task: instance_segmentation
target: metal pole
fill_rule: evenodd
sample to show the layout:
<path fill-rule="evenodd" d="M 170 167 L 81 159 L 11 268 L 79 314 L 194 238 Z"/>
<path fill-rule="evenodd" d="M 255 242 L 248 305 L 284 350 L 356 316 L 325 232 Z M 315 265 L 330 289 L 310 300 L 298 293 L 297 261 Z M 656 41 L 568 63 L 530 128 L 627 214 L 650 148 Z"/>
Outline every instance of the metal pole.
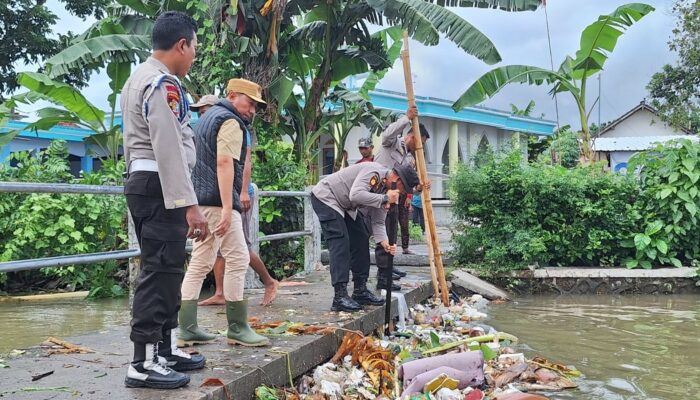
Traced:
<path fill-rule="evenodd" d="M 249 237 L 252 242 L 252 250 L 259 254 L 260 244 L 260 240 L 258 236 L 259 228 L 259 191 L 257 185 L 253 184 L 253 193 L 251 197 L 251 220 L 249 226 Z M 264 287 L 259 277 L 252 268 L 249 266 L 246 272 L 245 279 L 244 288 L 249 289 L 258 289 Z"/>
<path fill-rule="evenodd" d="M 304 237 L 304 271 L 307 273 L 313 271 L 318 263 L 320 262 L 321 246 L 321 236 L 320 223 L 312 207 L 310 194 L 313 186 L 306 187 L 306 192 L 308 195 L 303 198 L 304 218 L 304 230 L 311 233 Z"/>
<path fill-rule="evenodd" d="M 137 256 L 141 253 L 139 249 L 130 249 L 128 250 L 123 250 L 75 255 L 53 257 L 5 262 L 0 263 L 0 273 L 14 272 L 37 269 L 48 267 L 58 267 L 76 264 L 87 264 L 119 259 L 125 259 Z"/>
<path fill-rule="evenodd" d="M 124 193 L 124 186 L 118 186 L 90 185 L 74 184 L 40 183 L 6 182 L 0 182 L 0 192 L 29 193 L 65 193 L 100 194 L 120 195 Z"/>

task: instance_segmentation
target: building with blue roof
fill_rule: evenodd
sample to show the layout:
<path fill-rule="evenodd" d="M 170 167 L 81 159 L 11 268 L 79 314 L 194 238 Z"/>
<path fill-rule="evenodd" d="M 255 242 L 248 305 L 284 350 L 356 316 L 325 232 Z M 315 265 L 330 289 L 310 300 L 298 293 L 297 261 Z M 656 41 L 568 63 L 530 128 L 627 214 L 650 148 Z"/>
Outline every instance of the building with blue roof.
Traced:
<path fill-rule="evenodd" d="M 442 175 L 453 171 L 459 163 L 470 163 L 479 151 L 487 146 L 496 149 L 503 147 L 514 139 L 519 140 L 524 152 L 527 152 L 526 140 L 521 140 L 521 135 L 549 136 L 553 134 L 557 123 L 547 120 L 513 115 L 508 112 L 481 107 L 468 107 L 456 113 L 451 107 L 452 101 L 437 98 L 415 96 L 421 120 L 432 136 L 425 147 L 427 166 L 430 173 L 439 180 Z M 92 134 L 90 130 L 75 126 L 63 126 L 59 125 L 47 130 L 23 131 L 8 145 L 0 149 L 0 162 L 7 162 L 7 158 L 12 152 L 46 148 L 51 140 L 61 139 L 67 142 L 70 155 L 71 169 L 76 176 L 81 171 L 88 172 L 99 168 L 100 149 L 87 144 L 84 139 Z M 370 91 L 371 102 L 376 108 L 398 112 L 405 112 L 407 105 L 406 94 L 385 90 Z M 321 137 L 322 146 L 319 167 L 323 174 L 332 170 L 335 149 L 331 137 L 326 135 Z M 369 131 L 363 127 L 356 127 L 351 132 L 346 144 L 349 164 L 353 163 L 361 157 L 357 148 L 357 143 L 360 138 L 369 136 Z M 6 126 L 0 128 L 1 133 L 26 127 L 28 122 L 13 120 Z M 435 197 L 444 197 L 442 185 L 434 185 L 433 193 Z M 374 137 L 376 153 L 380 147 L 380 137 Z M 115 118 L 115 124 L 121 124 L 121 114 Z"/>

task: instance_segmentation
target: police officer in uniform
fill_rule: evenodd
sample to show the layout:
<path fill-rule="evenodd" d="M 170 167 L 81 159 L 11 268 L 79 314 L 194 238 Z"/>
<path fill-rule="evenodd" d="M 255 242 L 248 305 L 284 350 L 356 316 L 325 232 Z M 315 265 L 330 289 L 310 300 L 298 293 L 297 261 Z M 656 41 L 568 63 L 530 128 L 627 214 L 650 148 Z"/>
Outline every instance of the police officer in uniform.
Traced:
<path fill-rule="evenodd" d="M 395 254 L 396 245 L 389 245 L 385 227 L 386 211 L 390 204 L 398 201 L 400 193 L 405 193 L 406 188 L 412 188 L 419 182 L 415 169 L 411 166 L 398 164 L 389 169 L 375 162 L 368 162 L 353 165 L 328 176 L 322 180 L 313 188 L 311 198 L 312 206 L 319 219 L 323 233 L 329 249 L 331 278 L 334 289 L 334 296 L 331 311 L 355 312 L 362 309 L 362 305 L 381 305 L 385 302 L 367 289 L 366 284 L 369 274 L 369 232 L 365 223 L 365 214 L 371 219 L 373 236 L 378 244 L 386 253 Z M 347 286 L 351 269 L 353 274 L 353 291 L 352 298 L 348 295 Z M 397 182 L 397 190 L 388 190 L 393 182 Z"/>
<path fill-rule="evenodd" d="M 206 360 L 200 355 L 191 355 L 176 348 L 177 313 L 180 306 L 180 290 L 186 257 L 185 244 L 187 237 L 200 241 L 209 236 L 206 220 L 199 209 L 190 176 L 195 163 L 195 151 L 192 131 L 189 125 L 189 110 L 186 95 L 178 77 L 185 77 L 195 59 L 196 35 L 197 26 L 192 18 L 182 12 L 165 12 L 156 19 L 152 33 L 153 54 L 135 70 L 123 87 L 121 98 L 126 165 L 125 193 L 141 249 L 141 270 L 134 293 L 130 338 L 134 345 L 134 355 L 125 380 L 126 386 L 165 389 L 177 388 L 189 384 L 190 377 L 180 372 L 203 368 Z"/>
<path fill-rule="evenodd" d="M 418 114 L 417 107 L 412 107 L 407 110 L 406 115 L 400 118 L 385 129 L 381 136 L 382 146 L 373 160 L 389 168 L 398 163 L 411 165 L 416 168 L 414 154 L 416 147 L 415 139 L 411 131 L 401 138 L 401 134 L 410 126 L 411 122 Z M 417 184 L 415 188 L 407 188 L 406 193 L 399 198 L 399 213 L 398 218 L 401 231 L 402 250 L 404 254 L 414 254 L 409 249 L 409 232 L 408 219 L 411 199 L 414 189 L 419 196 L 423 185 Z M 383 275 L 379 273 L 377 288 L 386 289 L 390 283 L 393 291 L 398 291 L 401 287 L 391 282 L 387 282 Z M 378 246 L 375 253 L 376 261 L 378 265 L 387 258 L 382 248 Z M 431 137 L 424 125 L 420 123 L 420 131 L 423 144 Z M 394 267 L 392 274 L 394 279 L 399 279 L 407 274 Z M 431 182 L 426 182 L 428 189 Z"/>

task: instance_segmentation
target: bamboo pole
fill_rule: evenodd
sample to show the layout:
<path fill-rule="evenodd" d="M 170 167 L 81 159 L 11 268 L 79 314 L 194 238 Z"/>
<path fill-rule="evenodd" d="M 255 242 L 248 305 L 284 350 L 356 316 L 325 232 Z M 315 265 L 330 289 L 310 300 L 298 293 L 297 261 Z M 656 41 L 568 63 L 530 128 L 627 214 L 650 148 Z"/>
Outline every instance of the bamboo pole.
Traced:
<path fill-rule="evenodd" d="M 434 298 L 437 299 L 440 297 L 440 292 L 438 280 L 437 273 L 435 266 L 432 243 L 431 238 L 430 230 L 430 226 L 424 223 L 425 227 L 425 235 L 427 239 L 426 241 L 428 248 L 428 256 L 431 275 L 431 279 L 434 292 Z M 424 213 L 424 209 L 421 209 L 421 213 Z"/>
<path fill-rule="evenodd" d="M 440 296 L 444 305 L 449 306 L 449 300 L 440 246 L 437 235 L 429 189 L 424 186 L 421 193 L 426 227 L 426 231 L 429 235 L 428 240 L 429 256 L 435 261 L 431 265 L 431 275 L 433 271 L 437 278 L 440 290 Z M 401 52 L 408 103 L 409 108 L 416 106 L 410 62 L 408 34 L 405 30 L 403 36 L 404 50 Z M 416 159 L 417 169 L 421 183 L 423 184 L 428 181 L 427 171 L 421 136 L 420 136 L 418 116 L 412 120 L 412 130 L 415 140 L 415 150 L 414 154 Z"/>

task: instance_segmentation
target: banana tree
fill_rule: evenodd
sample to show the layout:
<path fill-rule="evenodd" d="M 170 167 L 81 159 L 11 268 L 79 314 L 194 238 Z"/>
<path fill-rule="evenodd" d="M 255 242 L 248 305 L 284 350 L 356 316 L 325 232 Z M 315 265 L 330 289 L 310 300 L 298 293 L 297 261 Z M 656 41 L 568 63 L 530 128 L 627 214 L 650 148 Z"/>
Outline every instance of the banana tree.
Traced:
<path fill-rule="evenodd" d="M 635 23 L 654 10 L 652 6 L 640 3 L 630 3 L 619 7 L 609 15 L 602 15 L 582 32 L 579 49 L 576 53 L 575 58 L 567 57 L 557 71 L 526 65 L 510 65 L 497 68 L 485 74 L 469 87 L 452 106 L 456 112 L 466 107 L 478 104 L 494 96 L 506 86 L 512 83 L 526 83 L 532 85 L 546 84 L 552 86 L 550 93 L 570 92 L 578 109 L 581 125 L 582 158 L 588 162 L 592 159 L 591 140 L 588 120 L 595 103 L 589 109 L 586 103 L 587 85 L 588 79 L 602 70 L 610 52 L 614 50 L 620 36 Z"/>
<path fill-rule="evenodd" d="M 334 171 L 338 170 L 342 167 L 343 154 L 349 134 L 353 128 L 363 126 L 371 132 L 381 128 L 384 124 L 380 110 L 375 109 L 370 102 L 361 97 L 358 93 L 348 90 L 341 86 L 336 86 L 328 97 L 329 109 L 323 116 L 322 121 L 327 122 L 328 130 L 335 146 Z"/>
<path fill-rule="evenodd" d="M 11 97 L 2 107 L 6 109 L 14 108 L 21 104 L 30 104 L 40 100 L 48 101 L 59 107 L 44 107 L 36 111 L 38 119 L 22 128 L 13 130 L 2 136 L 2 144 L 6 144 L 19 133 L 25 130 L 30 131 L 47 130 L 59 124 L 70 123 L 95 132 L 89 138 L 88 142 L 98 146 L 112 161 L 116 161 L 119 156 L 118 152 L 121 139 L 118 126 L 105 125 L 105 113 L 86 99 L 78 90 L 63 82 L 53 80 L 47 75 L 35 72 L 23 72 L 18 75 L 18 84 L 30 92 Z"/>
<path fill-rule="evenodd" d="M 486 0 L 482 1 L 408 0 L 355 0 L 324 2 L 299 0 L 290 2 L 287 8 L 301 11 L 305 16 L 303 25 L 290 35 L 300 39 L 305 49 L 315 51 L 319 56 L 319 62 L 310 75 L 310 92 L 304 107 L 306 131 L 314 131 L 320 120 L 322 101 L 329 89 L 344 75 L 356 74 L 358 70 L 366 71 L 370 68 L 374 71 L 386 69 L 386 53 L 378 51 L 380 41 L 371 39 L 368 24 L 382 25 L 388 23 L 408 31 L 412 38 L 426 45 L 434 45 L 438 43 L 441 34 L 466 52 L 491 65 L 501 60 L 493 43 L 480 31 L 446 7 L 489 7 L 512 11 L 535 10 L 540 4 L 541 0 Z"/>

